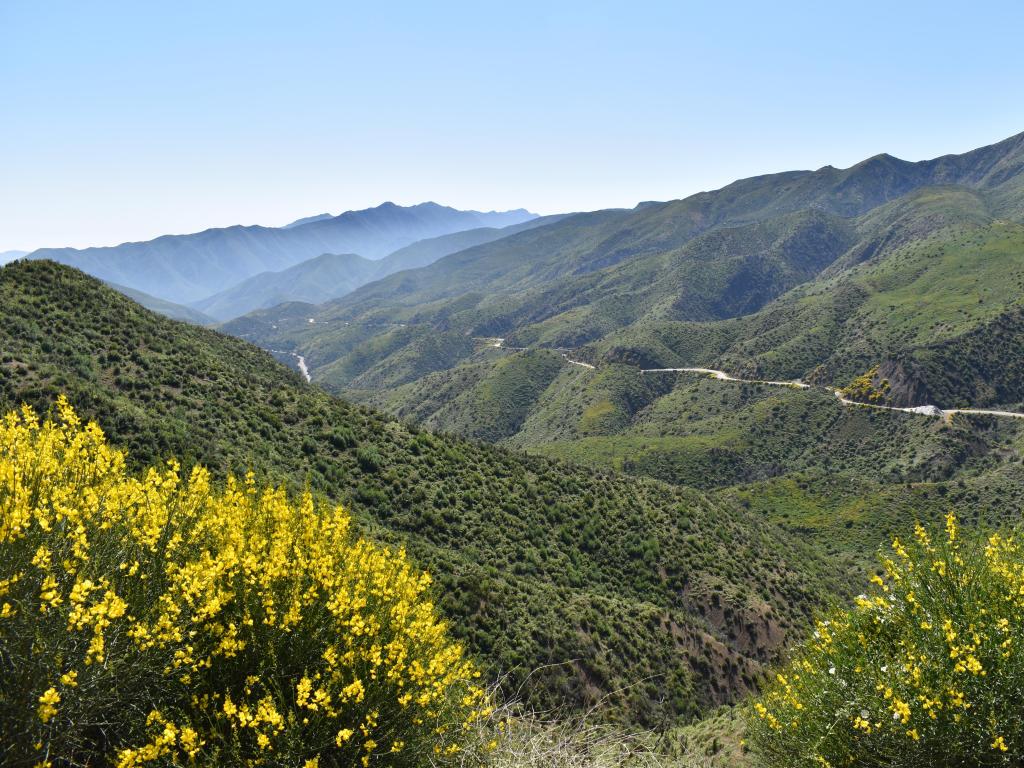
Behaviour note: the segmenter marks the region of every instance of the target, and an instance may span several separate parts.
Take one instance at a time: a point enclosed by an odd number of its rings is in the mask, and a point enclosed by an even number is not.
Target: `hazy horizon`
[[[502,210],[524,207],[538,214],[634,206],[644,200],[676,199],[748,176],[831,165],[844,168],[881,151],[915,161],[988,145],[1024,130],[1024,104],[1013,97],[1024,74],[1024,62],[1015,53],[1024,6],[1009,2],[986,2],[968,9],[953,3],[862,4],[853,10],[794,3],[783,8],[737,3],[690,9],[672,3],[517,5],[514,13],[460,2],[429,7],[399,3],[390,13],[308,0],[283,6],[270,2],[180,3],[162,8],[123,2],[47,4],[15,0],[0,5],[0,80],[10,116],[0,124],[0,251],[116,244],[239,224],[282,225],[306,216],[370,208],[388,200],[405,206],[429,200],[461,209]]]

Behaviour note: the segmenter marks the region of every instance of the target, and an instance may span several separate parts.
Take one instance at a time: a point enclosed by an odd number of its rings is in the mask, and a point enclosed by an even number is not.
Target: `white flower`
[[[860,712],[860,717],[864,720],[868,720],[870,716],[870,714],[867,710],[863,709]]]
[[[831,666],[828,671],[830,675],[835,675],[836,673],[836,668],[833,666]]]

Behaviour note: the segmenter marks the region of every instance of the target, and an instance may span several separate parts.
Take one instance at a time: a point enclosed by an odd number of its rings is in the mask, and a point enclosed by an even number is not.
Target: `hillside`
[[[418,241],[396,251],[381,260],[382,269],[378,277],[382,277],[405,270],[414,269],[429,265],[446,256],[475,246],[493,242],[518,233],[553,224],[572,214],[555,214],[535,217],[520,223],[499,227],[484,227],[456,232],[450,234]]]
[[[687,358],[687,351],[652,340],[672,336],[715,337],[698,364],[725,353],[729,343],[752,339],[755,346],[724,358],[731,364],[768,361],[755,345],[772,343],[754,321],[726,322],[744,316],[775,318],[774,326],[796,333],[808,323],[788,321],[800,311],[793,299],[818,279],[823,292],[842,304],[856,290],[847,278],[862,262],[881,263],[888,255],[899,261],[913,243],[953,238],[955,228],[994,227],[992,237],[1014,236],[1012,232],[995,233],[1022,205],[1023,134],[974,152],[916,164],[876,157],[840,172],[831,168],[748,179],[718,190],[671,203],[645,204],[631,211],[604,211],[569,216],[547,226],[451,254],[422,269],[399,273],[365,286],[310,313],[317,323],[293,327],[270,311],[252,315],[224,328],[266,346],[296,348],[310,363],[322,382],[340,390],[354,385],[336,372],[349,370],[345,356],[364,356],[359,347],[405,324],[479,337],[506,337],[512,346],[594,347],[593,352],[617,360],[615,349],[669,365]],[[795,377],[824,362],[825,352],[812,341],[797,345],[804,358],[787,367]],[[373,342],[395,355],[402,344]],[[849,367],[833,374],[849,378]],[[786,318],[776,310],[785,305]]]
[[[150,241],[87,249],[45,248],[32,252],[28,258],[49,259],[73,266],[106,281],[122,285],[184,305],[208,296],[264,271],[277,271],[325,253],[357,253],[365,258],[377,259],[418,240],[473,228],[510,225],[535,218],[524,210],[484,213],[473,211],[460,211],[430,202],[406,208],[386,202],[376,208],[348,212],[326,219],[319,219],[290,227],[234,226],[185,235],[166,235]]]
[[[191,306],[222,321],[228,320],[255,310],[289,302],[322,303],[342,296],[369,282],[402,270],[425,266],[448,254],[471,246],[496,240],[513,234],[557,221],[561,216],[535,217],[525,222],[504,227],[481,227],[417,241],[379,259],[367,259],[355,254],[326,254],[303,261],[287,269],[275,272],[263,272],[211,296],[192,302]]]
[[[981,150],[918,164],[876,157],[848,169],[756,177],[679,202],[569,216],[551,225],[447,256],[427,267],[374,282],[341,299],[291,315],[288,307],[267,309],[224,326],[224,330],[268,347],[304,354],[314,380],[331,390],[429,426],[533,451],[705,487],[721,487],[774,477],[799,468],[826,467],[885,480],[939,481],[998,462],[1001,450],[976,416],[945,432],[940,422],[852,411],[815,392],[768,392],[735,400],[737,385],[703,384],[691,375],[641,376],[638,368],[709,367],[753,379],[804,380],[824,390],[851,385],[848,396],[886,405],[1019,409],[1024,399],[1024,373],[1013,353],[1022,337],[1021,300],[1024,277],[1024,134]],[[568,364],[540,364],[568,350],[569,357],[598,366],[594,371]],[[872,446],[869,459],[856,441]]]
[[[652,725],[697,713],[714,704],[731,701],[751,686],[763,662],[773,657],[821,599],[847,589],[835,567],[739,506],[717,503],[698,492],[518,454],[456,437],[437,436],[330,396],[243,341],[157,316],[77,271],[45,261],[15,262],[0,271],[0,347],[0,407],[8,409],[25,401],[46,413],[58,392],[65,392],[83,415],[97,420],[113,443],[127,447],[140,466],[172,455],[209,466],[218,477],[252,468],[263,478],[349,504],[363,529],[381,539],[401,543],[437,577],[439,602],[457,633],[493,672],[510,672],[531,704],[588,706],[607,696],[615,717]]]
[[[760,222],[804,211],[815,211],[843,219],[855,218],[918,189],[940,185],[957,185],[972,189],[995,190],[1013,182],[1024,166],[1024,133],[996,144],[958,156],[948,156],[914,164],[887,156],[873,157],[847,169],[823,168],[813,172],[801,171],[743,179],[718,190],[667,203],[646,203],[630,211],[602,211],[571,216],[549,228],[450,256],[416,275],[382,281],[358,291],[331,309],[337,313],[360,314],[376,307],[401,307],[425,304],[468,292],[486,290],[490,302],[495,292],[510,293],[538,287],[564,276],[580,275],[643,256],[669,253],[705,231]]]
[[[943,407],[1003,404],[1024,400],[1024,381],[1012,364],[1004,368],[991,364],[958,382],[948,382],[961,365],[970,368],[979,349],[969,341],[1000,326],[1009,334],[1018,314],[1024,280],[1024,224],[998,217],[984,199],[954,188],[923,192],[900,205],[886,231],[887,242],[845,268],[832,270],[783,298],[758,315],[741,321],[739,339],[718,355],[721,362],[775,376],[800,375],[815,380],[844,384],[877,365],[892,382],[886,400],[895,404],[931,402]],[[925,373],[923,360],[937,355],[960,358],[957,367],[931,366],[931,374]],[[918,230],[924,213],[930,217],[926,230]],[[945,385],[927,376],[947,376]],[[1013,343],[1008,334],[1002,343]]]
[[[378,262],[353,254],[332,254],[326,253],[283,270],[262,272],[211,296],[192,302],[191,306],[220,320],[228,320],[251,311],[294,301],[317,304],[339,297],[370,281],[376,273]]]

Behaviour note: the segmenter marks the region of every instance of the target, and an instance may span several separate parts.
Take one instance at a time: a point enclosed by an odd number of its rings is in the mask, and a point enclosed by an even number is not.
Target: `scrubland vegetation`
[[[1014,531],[993,533],[986,538],[962,529],[951,512],[942,531],[930,531],[919,525],[907,540],[895,539],[868,593],[858,597],[854,608],[835,612],[818,620],[812,634],[767,684],[762,696],[751,704],[749,737],[762,764],[769,767],[830,766],[965,766],[1018,765],[1024,750],[1024,721],[1019,717],[1020,693],[1024,684],[1024,622],[1024,555]]]
[[[522,702],[529,709],[583,711],[603,700],[600,717],[642,728],[683,721],[749,691],[759,671],[829,592],[849,590],[849,580],[804,545],[793,546],[777,528],[730,504],[722,505],[692,490],[519,454],[451,436],[433,434],[331,397],[243,341],[155,316],[77,271],[46,262],[27,262],[0,269],[0,403],[5,411],[27,402],[46,415],[62,391],[83,417],[100,423],[112,445],[125,449],[130,470],[141,471],[174,456],[186,468],[202,463],[217,482],[253,471],[259,485],[284,486],[348,508],[358,534],[394,546],[405,546],[412,561],[435,577],[437,607],[488,677],[508,674],[516,688],[529,675]]]
[[[0,750],[4,765],[259,765],[410,766],[457,763],[465,749],[481,750],[481,724],[492,711],[475,666],[451,638],[428,596],[429,578],[412,567],[403,553],[358,538],[344,509],[318,507],[309,495],[292,500],[281,490],[259,487],[251,475],[217,490],[200,466],[183,478],[176,461],[134,477],[94,423],[83,426],[69,404],[61,400],[58,420],[42,423],[30,409],[6,415],[0,428]]]

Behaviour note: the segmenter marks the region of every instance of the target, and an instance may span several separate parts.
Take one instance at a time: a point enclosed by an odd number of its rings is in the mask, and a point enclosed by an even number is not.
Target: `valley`
[[[849,168],[758,177],[684,200],[620,210],[535,218],[503,228],[470,229],[412,242],[380,260],[397,269],[374,279],[361,256],[317,257],[281,271],[250,276],[210,302],[184,305],[121,285],[110,286],[40,252],[0,269],[0,404],[8,411],[26,402],[45,415],[63,393],[140,467],[173,455],[187,467],[201,463],[221,483],[244,475],[345,506],[361,536],[402,551],[433,574],[438,611],[486,674],[513,687],[522,707],[598,718],[604,727],[658,732],[658,743],[700,744],[742,765],[740,704],[761,689],[765,675],[827,604],[851,598],[877,570],[873,558],[886,541],[941,522],[952,505],[964,524],[984,529],[1011,523],[1024,497],[1024,371],[1017,351],[1024,336],[1024,139],[1023,135],[965,155],[914,164],[878,157]],[[273,303],[280,285],[308,296]],[[330,216],[286,229],[297,231],[335,221]]]
[[[569,216],[446,256],[423,268],[397,273],[321,305],[284,305],[255,312],[221,325],[222,330],[265,347],[304,355],[312,381],[329,391],[433,429],[545,456],[714,491],[787,477],[803,471],[864,475],[879,483],[972,481],[1017,461],[1024,408],[1024,376],[1012,351],[1023,338],[1024,232],[1024,136],[971,152],[914,164],[877,156],[852,167],[758,177],[679,201]]]

